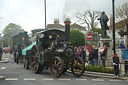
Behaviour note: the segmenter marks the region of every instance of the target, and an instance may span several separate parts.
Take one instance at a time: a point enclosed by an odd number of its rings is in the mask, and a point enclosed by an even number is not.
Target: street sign
[[[91,40],[92,39],[92,35],[93,34],[89,33],[87,35],[87,40]]]

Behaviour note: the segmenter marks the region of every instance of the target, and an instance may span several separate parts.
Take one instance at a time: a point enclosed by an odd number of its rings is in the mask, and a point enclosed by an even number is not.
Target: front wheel
[[[34,45],[31,50],[30,63],[31,68],[32,72],[36,74],[40,74],[43,70],[44,69],[44,65],[41,65],[38,59],[39,59],[40,56],[39,51],[37,45]]]
[[[72,72],[74,76],[79,77],[83,75],[85,68],[84,70],[85,66],[84,68],[84,62],[81,57],[77,57],[79,58],[75,58],[73,61],[72,66]]]
[[[50,71],[53,76],[53,77],[58,78],[62,75],[63,69],[63,63],[61,58],[59,57],[54,57],[51,62],[50,65]]]

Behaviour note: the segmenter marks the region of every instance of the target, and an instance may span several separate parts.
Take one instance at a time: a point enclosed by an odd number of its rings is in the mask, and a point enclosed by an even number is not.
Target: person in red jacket
[[[8,49],[5,50],[7,54],[9,51]]]

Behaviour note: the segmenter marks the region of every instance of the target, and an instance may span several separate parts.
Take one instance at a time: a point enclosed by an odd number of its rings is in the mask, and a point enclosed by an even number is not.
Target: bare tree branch
[[[76,15],[77,22],[82,23],[80,24],[85,24],[88,30],[90,30],[94,28],[96,28],[96,26],[97,26],[99,22],[96,21],[98,17],[99,17],[101,12],[88,10],[83,13],[77,12]]]
[[[125,20],[125,23],[128,23],[128,2],[125,3],[117,8],[116,9],[116,17],[117,21]]]

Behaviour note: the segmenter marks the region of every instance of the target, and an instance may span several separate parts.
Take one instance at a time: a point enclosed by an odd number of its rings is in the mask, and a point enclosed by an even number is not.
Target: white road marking
[[[111,81],[116,81],[120,82],[122,80],[108,80]]]
[[[43,80],[54,80],[51,78],[42,78],[44,79],[40,79]]]
[[[24,80],[36,80],[36,78],[24,78]]]
[[[70,79],[57,79],[60,80],[72,80]]]
[[[6,67],[2,67],[1,69],[6,69]]]
[[[94,81],[105,81],[102,79],[91,79]]]
[[[88,80],[86,79],[75,79],[78,80]]]
[[[4,80],[19,80],[16,78],[7,78]]]

